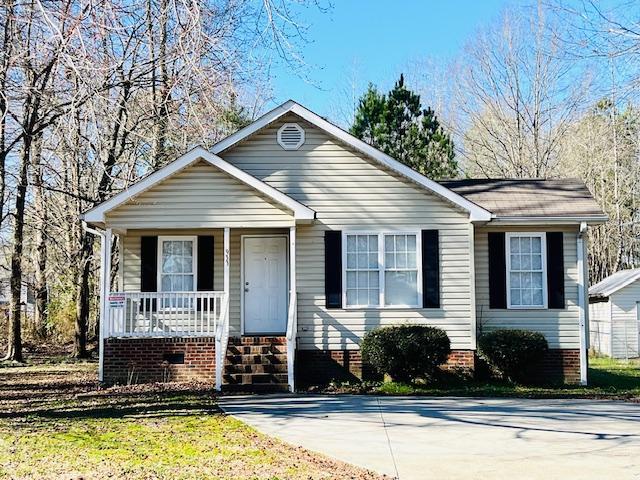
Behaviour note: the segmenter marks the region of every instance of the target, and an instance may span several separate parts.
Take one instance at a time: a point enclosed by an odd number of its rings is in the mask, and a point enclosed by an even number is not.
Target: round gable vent
[[[286,123],[277,131],[277,141],[282,148],[286,150],[296,150],[304,144],[305,138],[305,132],[297,123]]]

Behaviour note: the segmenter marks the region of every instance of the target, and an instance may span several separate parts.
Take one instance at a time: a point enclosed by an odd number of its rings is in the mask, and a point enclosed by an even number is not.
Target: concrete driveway
[[[281,396],[222,397],[219,402],[223,410],[265,433],[335,458],[404,480],[413,479],[581,479],[629,479],[640,480],[640,404],[584,400],[428,398],[356,396]]]

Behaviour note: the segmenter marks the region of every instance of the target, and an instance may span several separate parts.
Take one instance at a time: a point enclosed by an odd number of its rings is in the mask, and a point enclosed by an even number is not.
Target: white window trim
[[[193,292],[197,291],[197,236],[158,236],[157,269],[157,278],[158,292],[165,292],[162,288],[162,252],[163,242],[168,241],[193,241],[193,252],[192,264],[194,281],[193,284]]]
[[[354,310],[381,310],[410,309],[423,308],[422,301],[422,254],[421,235],[420,231],[400,231],[386,230],[384,231],[342,231],[342,301],[343,309]],[[384,242],[385,235],[416,235],[416,241],[417,286],[417,299],[418,303],[414,305],[385,305],[385,286],[384,277],[385,273]],[[347,304],[347,283],[346,279],[347,267],[347,235],[374,235],[378,237],[379,291],[379,305],[355,305],[351,306]]]
[[[541,310],[548,309],[547,273],[547,255],[546,232],[529,232],[523,231],[521,232],[506,232],[505,237],[506,277],[507,308],[517,310]],[[541,238],[542,266],[542,286],[543,304],[539,306],[531,305],[511,305],[511,288],[510,284],[511,270],[510,252],[511,238],[518,238],[520,237],[537,237]]]

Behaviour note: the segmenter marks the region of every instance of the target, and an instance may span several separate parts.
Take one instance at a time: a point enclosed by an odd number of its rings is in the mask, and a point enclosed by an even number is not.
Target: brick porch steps
[[[286,337],[262,336],[253,337],[236,337],[230,338],[225,358],[225,364],[222,385],[223,391],[250,392],[288,391],[288,385],[286,343]]]

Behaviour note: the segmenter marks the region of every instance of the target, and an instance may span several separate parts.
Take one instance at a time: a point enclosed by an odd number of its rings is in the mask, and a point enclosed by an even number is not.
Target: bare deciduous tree
[[[468,174],[473,176],[500,177],[526,177],[541,178],[552,176],[557,165],[559,143],[580,110],[585,90],[575,64],[567,63],[560,54],[557,40],[540,4],[535,11],[521,10],[505,14],[499,23],[480,33],[467,48],[459,93],[465,98],[460,104],[463,120],[461,124],[464,147],[463,154]]]

